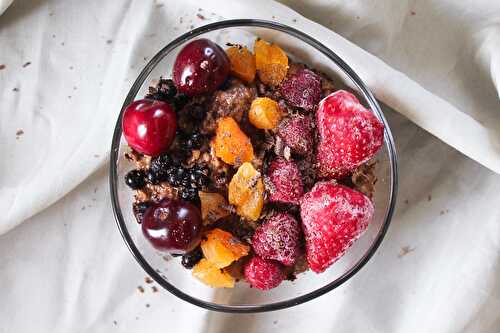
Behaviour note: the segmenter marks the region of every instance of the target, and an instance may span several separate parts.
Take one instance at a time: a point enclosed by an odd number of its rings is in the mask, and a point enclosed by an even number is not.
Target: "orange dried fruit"
[[[248,116],[250,122],[256,127],[262,129],[274,129],[278,124],[281,119],[281,112],[277,102],[267,97],[260,97],[253,100]]]
[[[229,274],[222,269],[217,267],[206,259],[202,259],[193,267],[192,274],[193,276],[205,284],[211,287],[218,288],[233,288],[235,283],[234,278]]]
[[[256,71],[255,57],[247,48],[237,45],[231,47],[226,50],[226,53],[230,61],[231,70],[231,74],[240,79],[248,83],[253,81],[255,77]]]
[[[223,268],[228,266],[233,262],[246,255],[249,253],[250,247],[244,244],[230,233],[219,228],[215,228],[206,234],[201,243],[201,248],[205,258],[217,268]]]
[[[264,187],[261,175],[250,163],[245,163],[240,166],[229,184],[228,191],[229,202],[236,206],[237,214],[252,221],[256,221],[260,216],[262,210],[263,204]]]
[[[263,83],[275,86],[280,84],[286,76],[288,69],[288,58],[285,52],[280,47],[275,44],[270,44],[263,40],[259,39],[255,43],[254,48],[257,73],[260,79]]]
[[[227,208],[228,204],[226,200],[222,195],[218,193],[214,193],[199,191],[198,194],[201,204],[201,210],[202,218],[204,222],[211,223],[229,215],[230,213]]]
[[[245,162],[251,161],[254,157],[253,147],[250,140],[244,132],[240,128],[235,120],[230,117],[226,117],[219,119],[216,134],[213,144],[216,156],[223,160],[226,163],[233,165],[239,165]]]

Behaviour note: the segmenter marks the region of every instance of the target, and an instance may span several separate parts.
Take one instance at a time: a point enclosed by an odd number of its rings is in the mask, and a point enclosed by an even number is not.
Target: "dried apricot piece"
[[[277,102],[267,97],[260,97],[253,100],[248,116],[250,122],[256,127],[262,129],[274,129],[278,124],[281,119],[281,112]]]
[[[227,48],[226,53],[230,61],[230,65],[231,67],[230,71],[232,75],[248,83],[253,81],[255,77],[256,71],[255,57],[248,49],[248,48],[237,45]]]
[[[270,44],[263,40],[259,39],[255,42],[254,48],[256,63],[257,74],[262,82],[269,85],[276,86],[280,84],[286,76],[288,69],[288,58],[285,52],[280,47],[275,44]]]
[[[246,255],[249,253],[250,247],[244,244],[230,233],[219,228],[215,228],[206,234],[201,243],[201,248],[206,259],[218,268],[223,268],[228,266],[233,262]]]
[[[255,221],[259,218],[262,210],[263,204],[264,187],[261,175],[250,163],[245,163],[241,165],[229,184],[228,191],[229,202],[237,207],[237,214],[250,220]]]
[[[209,286],[216,288],[233,288],[235,283],[234,278],[229,274],[222,269],[218,268],[213,264],[206,259],[201,259],[194,267],[192,271],[192,275],[199,280]]]
[[[214,193],[199,191],[198,194],[201,204],[201,212],[203,221],[207,223],[211,223],[229,215],[230,213],[227,208],[228,204],[226,200],[222,195],[218,193]]]
[[[216,156],[223,160],[226,163],[233,165],[239,165],[245,162],[251,161],[254,157],[253,147],[250,140],[240,128],[234,119],[230,117],[225,117],[220,119],[216,131],[216,135],[213,144]]]

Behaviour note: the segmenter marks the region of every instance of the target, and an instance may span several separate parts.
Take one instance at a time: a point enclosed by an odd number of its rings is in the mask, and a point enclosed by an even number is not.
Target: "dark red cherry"
[[[201,214],[196,206],[184,201],[165,198],[158,203],[154,204],[146,210],[141,226],[144,235],[157,250],[178,254],[183,254],[192,250],[199,244],[201,238],[202,222]]]
[[[176,114],[172,107],[167,103],[161,101],[146,99],[142,99],[131,103],[124,111],[122,122],[122,129],[126,140],[130,147],[137,151],[146,155],[155,156],[167,151],[175,137],[176,129]]]
[[[207,39],[198,39],[187,44],[178,54],[173,67],[173,80],[179,91],[191,96],[201,94],[214,92],[226,79],[229,73],[230,67],[230,62],[224,50],[217,44]]]

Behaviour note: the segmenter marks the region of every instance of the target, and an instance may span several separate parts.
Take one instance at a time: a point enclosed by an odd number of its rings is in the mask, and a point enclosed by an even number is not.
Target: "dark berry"
[[[192,268],[202,259],[203,255],[201,250],[199,246],[196,249],[190,252],[183,255],[182,258],[181,263],[185,268],[190,269]]]
[[[143,202],[137,202],[133,204],[133,212],[136,219],[139,224],[142,223],[145,212],[152,204],[153,203],[149,201],[145,201]]]
[[[209,181],[209,177],[207,175],[208,172],[207,169],[195,168],[193,168],[190,173],[190,180],[191,184],[198,188],[202,187],[207,186]]]
[[[185,253],[190,251],[197,247],[201,238],[202,224],[202,220],[200,212],[196,206],[184,201],[165,198],[158,203],[153,204],[144,214],[143,223],[141,224],[143,233],[146,238],[156,249],[173,253]]]
[[[165,154],[154,158],[151,161],[150,169],[154,172],[158,174],[159,173],[166,173],[166,171],[172,164],[172,159],[169,155]]]
[[[125,183],[131,188],[135,190],[143,188],[145,185],[145,175],[144,171],[140,170],[130,170],[125,176]]]
[[[185,135],[181,144],[183,149],[187,151],[190,151],[194,149],[198,149],[202,147],[204,137],[203,135],[197,132],[195,132],[190,135]]]
[[[198,191],[196,188],[188,187],[184,187],[180,189],[179,196],[182,200],[193,202],[197,202],[198,200]]]
[[[146,171],[146,179],[148,183],[155,185],[160,183],[166,177],[161,173],[157,173],[150,169]]]

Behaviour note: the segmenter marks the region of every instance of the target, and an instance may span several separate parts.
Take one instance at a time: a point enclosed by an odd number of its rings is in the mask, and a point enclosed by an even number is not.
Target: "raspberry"
[[[321,98],[321,78],[309,69],[300,69],[295,73],[287,77],[281,86],[281,94],[292,106],[299,107],[309,111],[313,110],[320,100]]]
[[[279,263],[270,260],[266,260],[261,258],[255,255],[244,267],[244,274],[247,281],[251,286],[262,290],[266,290],[274,288],[278,286],[284,279],[285,275]]]
[[[384,125],[369,111],[362,106],[354,95],[348,92],[340,90],[328,96],[320,102],[316,116],[320,140],[317,153],[320,176],[339,178],[351,172],[374,156],[383,144]]]
[[[289,118],[285,119],[279,124],[277,131],[278,136],[284,141],[286,145],[290,147],[293,152],[299,155],[305,155],[312,151],[313,143],[311,128],[311,121],[309,117],[299,116]]]
[[[342,256],[353,243],[366,229],[371,220],[374,213],[374,207],[370,200],[362,193],[331,181],[327,182],[318,182],[311,191],[305,194],[301,201],[301,212],[302,224],[306,242],[306,256],[311,270],[317,273],[322,272]]]
[[[299,241],[300,241],[300,226],[296,219],[290,215],[285,213],[278,213],[273,215],[260,226],[256,230],[252,239],[252,245],[255,253],[264,259],[271,259],[276,260],[287,266],[293,265],[301,253]]]
[[[281,202],[285,203],[298,204],[303,194],[303,185],[300,172],[295,162],[286,160],[281,158],[277,158],[270,164],[268,175],[271,185],[269,190],[270,194],[269,198],[271,202]]]

